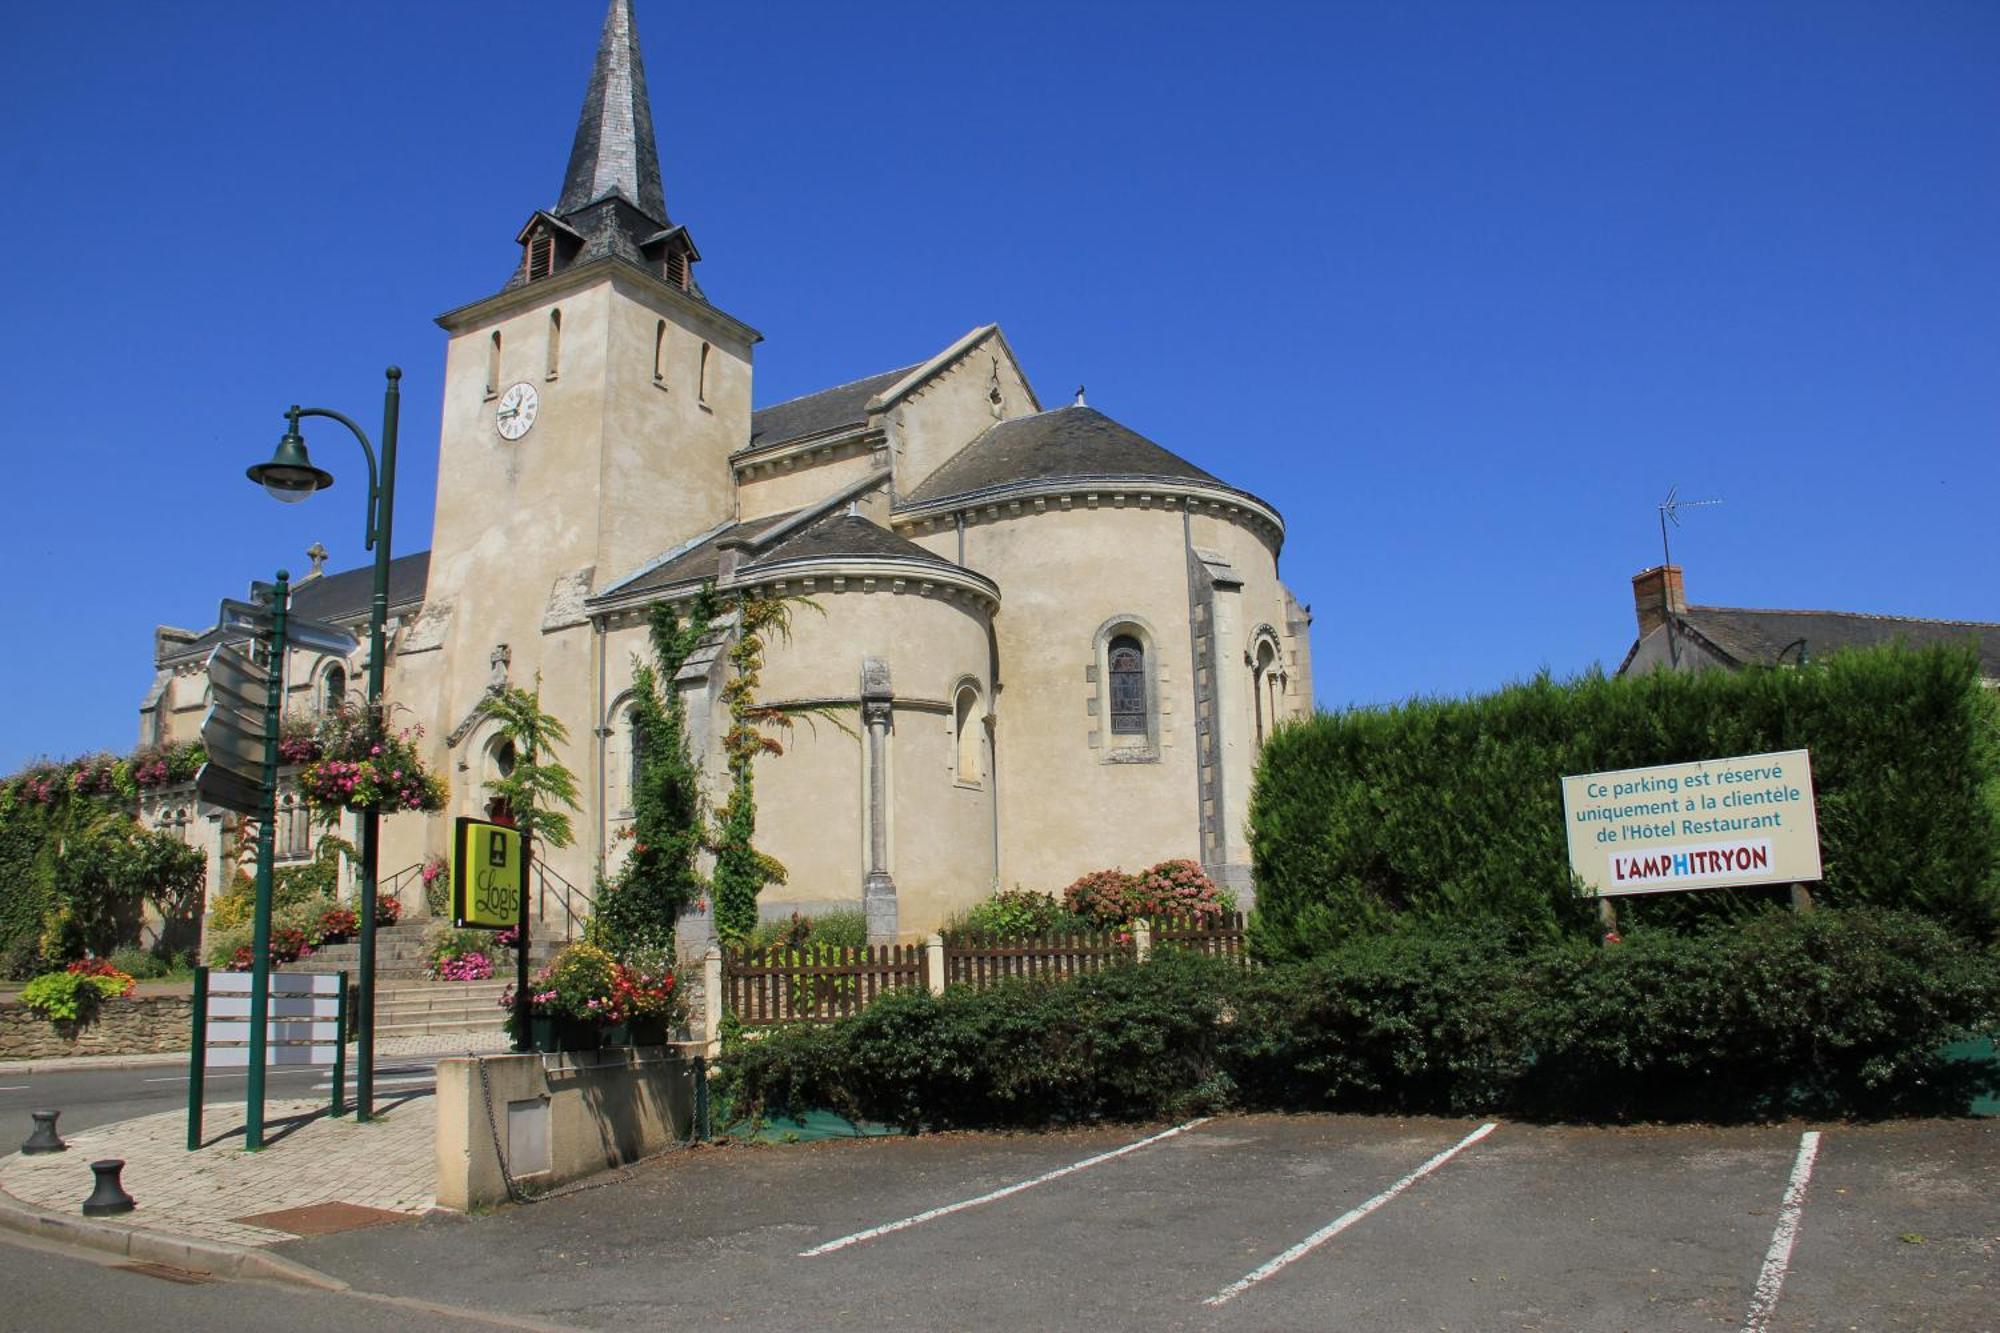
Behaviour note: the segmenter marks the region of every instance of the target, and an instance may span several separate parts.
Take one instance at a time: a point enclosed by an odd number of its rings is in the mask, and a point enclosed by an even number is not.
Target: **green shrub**
[[[855,949],[867,947],[866,915],[860,910],[841,910],[809,916],[795,912],[785,921],[769,921],[760,923],[748,938],[748,947],[752,953],[763,953],[774,948],[798,950],[811,946],[815,949]]]
[[[174,971],[173,965],[150,950],[141,948],[124,948],[113,953],[109,961],[113,967],[139,980],[150,980],[170,977]]]
[[[65,971],[44,974],[31,979],[21,992],[21,1000],[30,1011],[41,1017],[58,1022],[87,1022],[97,1011],[103,999],[123,996],[130,984],[130,978],[93,975]]]
[[[1055,895],[1018,888],[996,892],[947,921],[942,933],[949,935],[970,934],[1009,939],[1093,932],[1097,928],[1087,919],[1071,911]]]
[[[247,954],[253,944],[253,931],[249,924],[221,929],[211,929],[208,934],[208,941],[205,956],[208,966],[220,970],[233,968],[240,954]]]
[[[1221,1103],[1227,1097],[1214,1059],[1228,968],[1205,958],[1175,954],[1143,966],[1122,966],[1062,984],[1016,981],[983,992],[954,987],[941,996],[906,990],[884,997],[855,1017],[832,1025],[797,1025],[734,1042],[721,1067],[722,1087],[740,1114],[789,1113],[821,1105],[908,1128],[1034,1125],[1105,1118],[1144,1119]]]
[[[1719,925],[1691,935],[1641,931],[1607,950],[1574,949],[1547,956],[1532,1021],[1540,1057],[1522,1089],[1524,1106],[1563,1115],[1666,1118],[1955,1112],[1962,1110],[1972,1083],[1993,1073],[1943,1063],[1938,1054],[1948,1042],[2000,1028],[2000,967],[1993,952],[1970,947],[1938,923],[1905,913],[1820,911],[1799,915],[1776,911],[1743,926]]]
[[[1644,930],[1609,948],[1572,942],[1536,944],[1463,926],[1422,927],[1350,942],[1310,962],[1247,972],[1241,966],[1176,951],[1064,983],[1013,982],[986,991],[896,992],[850,1019],[747,1034],[726,1049],[717,1078],[737,1111],[753,1115],[824,1107],[909,1128],[1015,1126],[1176,1116],[1228,1104],[1254,1109],[1460,1114],[1512,1111],[1562,1118],[1739,1118],[1961,1112],[1975,1092],[2000,1090],[2000,1070],[1942,1062],[1945,1044],[2000,1028],[2000,955],[1956,940],[1944,926],[1907,913],[1827,910],[1682,933]]]
[[[1980,685],[1976,658],[1966,649],[1882,649],[1836,654],[1806,668],[1530,682],[1486,696],[1323,715],[1279,730],[1262,751],[1250,807],[1250,836],[1258,894],[1252,945],[1266,960],[1308,958],[1352,936],[1378,933],[1405,919],[1480,922],[1484,929],[1548,940],[1591,933],[1590,905],[1573,894],[1559,781],[1565,775],[1805,747],[1812,755],[1825,877],[1814,893],[1824,906],[1895,908],[1919,912],[1976,938],[1993,938],[2000,912],[2000,700]],[[1745,920],[1784,895],[1781,888],[1754,888],[1657,895],[1620,904],[1628,924],[1693,928],[1714,920]]]
[[[1533,956],[1492,935],[1465,927],[1439,927],[1358,939],[1306,964],[1270,969],[1244,979],[1224,1055],[1248,1105],[1290,1110],[1354,1110],[1461,1115],[1502,1106],[1529,1063],[1533,1040],[1528,1018],[1535,989]]]

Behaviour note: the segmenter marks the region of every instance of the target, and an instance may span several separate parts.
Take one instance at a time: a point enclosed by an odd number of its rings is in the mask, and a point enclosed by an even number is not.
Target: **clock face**
[[[506,440],[513,441],[522,438],[534,424],[539,408],[538,393],[533,386],[525,382],[517,382],[506,390],[499,400],[496,410],[496,425],[499,433]]]

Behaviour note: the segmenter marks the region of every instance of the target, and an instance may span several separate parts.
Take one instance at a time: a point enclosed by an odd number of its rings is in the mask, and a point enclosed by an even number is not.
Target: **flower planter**
[[[546,1054],[561,1049],[556,1045],[555,1028],[556,1020],[551,1016],[538,1014],[529,1016],[529,1049]]]
[[[630,1044],[638,1046],[657,1046],[666,1044],[669,1033],[669,1023],[665,1016],[650,1017],[634,1017],[626,1025],[630,1030]]]
[[[602,1045],[606,1047],[619,1047],[633,1045],[633,1039],[630,1024],[623,1022],[608,1025],[601,1029]]]
[[[551,1015],[530,1015],[530,1045],[533,1050],[542,1053],[595,1051],[607,1044],[608,1029],[603,1024]]]

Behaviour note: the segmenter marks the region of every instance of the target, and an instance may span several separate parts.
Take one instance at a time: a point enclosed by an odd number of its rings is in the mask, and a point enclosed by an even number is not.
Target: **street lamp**
[[[385,638],[401,370],[396,366],[387,367],[379,473],[375,451],[364,431],[351,418],[330,409],[291,407],[285,414],[289,425],[270,461],[247,468],[247,476],[281,502],[296,503],[333,484],[333,476],[312,464],[298,423],[306,417],[323,417],[345,425],[360,443],[369,465],[369,489],[364,548],[374,551],[366,702],[372,720],[379,726],[385,661]],[[379,867],[379,810],[372,807],[363,812],[359,838],[360,920],[356,1079],[357,1121],[372,1120],[377,875]]]

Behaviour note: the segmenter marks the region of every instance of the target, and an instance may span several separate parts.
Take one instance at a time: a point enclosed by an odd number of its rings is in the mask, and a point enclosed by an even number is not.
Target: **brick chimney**
[[[1687,611],[1681,566],[1663,565],[1645,570],[1631,578],[1640,638],[1644,637],[1665,623],[1669,615],[1681,615]]]

